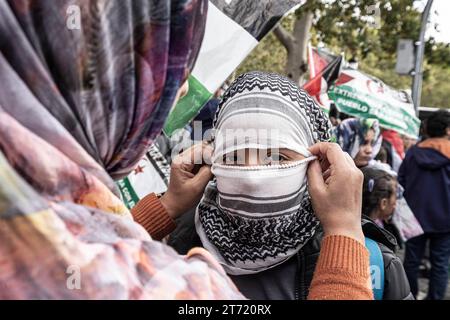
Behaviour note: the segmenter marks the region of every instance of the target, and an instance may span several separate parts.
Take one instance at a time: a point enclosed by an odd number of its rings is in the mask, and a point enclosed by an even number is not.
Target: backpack
[[[373,292],[375,300],[382,300],[384,291],[384,283],[385,279],[384,274],[384,263],[382,253],[380,248],[377,242],[371,239],[366,237],[365,240],[365,245],[370,255],[370,271],[372,287]]]

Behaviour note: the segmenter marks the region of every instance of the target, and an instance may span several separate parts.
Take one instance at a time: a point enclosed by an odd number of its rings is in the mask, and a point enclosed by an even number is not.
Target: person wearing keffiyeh
[[[306,171],[309,161],[313,160],[307,149],[316,142],[329,140],[330,126],[327,118],[306,92],[300,89],[288,79],[276,74],[257,72],[250,72],[239,77],[225,93],[215,117],[214,150],[212,162],[212,171],[216,178],[207,188],[204,196],[197,209],[196,218],[196,228],[204,246],[217,257],[228,273],[236,275],[257,273],[275,267],[293,256],[314,236],[319,222],[314,216],[306,186]],[[246,158],[245,166],[235,163]],[[252,150],[256,159],[250,160]],[[244,156],[243,150],[249,151]]]
[[[169,243],[182,253],[194,246],[203,246],[217,259],[243,294],[250,299],[307,299],[323,236],[323,231],[311,204],[305,173],[308,162],[314,159],[307,149],[316,142],[330,139],[330,122],[310,96],[290,80],[279,75],[261,72],[249,72],[238,77],[225,93],[217,111],[214,122],[212,169],[215,178],[208,186],[190,221],[185,220],[171,236]],[[385,299],[403,299],[409,294],[409,290],[396,290],[393,286],[385,290]],[[382,238],[382,231],[371,220],[362,221],[375,239]],[[390,280],[399,274],[397,266],[386,269]],[[392,262],[396,256],[386,255],[387,263]]]
[[[216,178],[207,187],[202,199],[189,220],[185,218],[171,235],[169,243],[182,254],[194,246],[203,246],[218,260],[245,296],[254,299],[305,299],[311,282],[316,259],[309,255],[320,250],[321,228],[312,208],[306,181],[306,170],[310,161],[314,159],[307,149],[316,142],[328,141],[330,137],[330,123],[320,108],[309,95],[290,80],[280,75],[254,71],[239,76],[224,93],[214,119],[212,171]],[[297,263],[304,256],[308,261],[303,268]],[[304,286],[297,281],[297,277],[305,278]]]

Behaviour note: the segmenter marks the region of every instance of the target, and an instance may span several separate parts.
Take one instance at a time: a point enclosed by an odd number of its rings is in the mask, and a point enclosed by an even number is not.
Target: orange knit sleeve
[[[131,213],[135,221],[145,228],[152,238],[159,241],[169,234],[174,230],[176,226],[174,220],[170,217],[165,209],[162,205],[158,197],[153,193],[148,195],[143,198],[131,209]]]
[[[324,237],[322,244],[320,254],[311,285],[308,298],[310,300],[374,300],[370,282],[369,259],[369,253],[365,247],[359,242],[349,237],[337,235]]]

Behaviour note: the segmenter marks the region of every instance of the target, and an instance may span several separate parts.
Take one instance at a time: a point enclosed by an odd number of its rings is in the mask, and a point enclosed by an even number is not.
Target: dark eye
[[[282,163],[288,160],[285,156],[279,153],[271,153],[266,156],[263,161],[263,164],[267,165],[270,164],[275,164]]]
[[[241,164],[242,158],[241,160],[237,153],[232,153],[223,156],[223,163],[227,165],[236,165]]]

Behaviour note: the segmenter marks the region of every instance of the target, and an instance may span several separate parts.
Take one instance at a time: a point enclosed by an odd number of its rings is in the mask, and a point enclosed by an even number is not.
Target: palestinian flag
[[[320,103],[325,109],[329,109],[329,101],[327,93],[328,90],[339,77],[343,60],[342,56],[336,56],[328,52],[309,47],[308,59],[310,79],[303,87],[306,91]]]
[[[258,44],[261,39],[271,31],[284,15],[300,6],[306,0],[210,0],[208,10],[205,34],[200,52],[194,69],[189,79],[189,92],[176,106],[170,115],[164,127],[165,134],[171,136],[175,130],[182,128],[194,118],[214,93]]]

